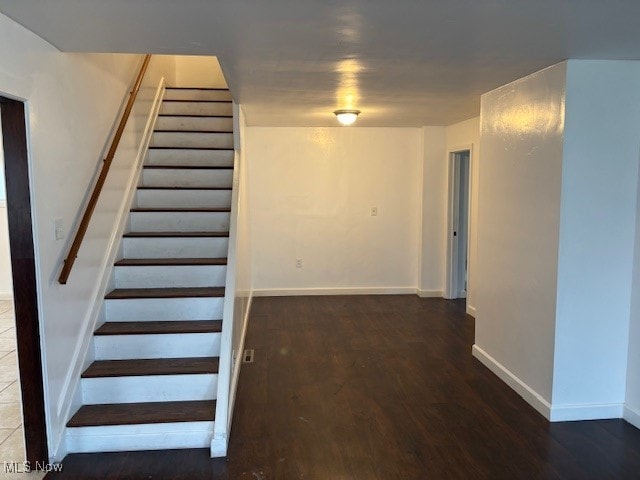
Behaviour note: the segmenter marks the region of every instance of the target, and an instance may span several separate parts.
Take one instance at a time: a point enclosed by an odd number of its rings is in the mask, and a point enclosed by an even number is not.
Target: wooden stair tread
[[[157,116],[162,117],[186,117],[207,118],[233,118],[233,115],[217,115],[197,114],[160,114]]]
[[[184,231],[176,232],[170,231],[172,232],[130,232],[123,234],[123,237],[128,238],[153,238],[176,237],[229,237],[229,232],[204,232]]]
[[[232,134],[234,130],[205,130],[183,129],[156,129],[153,133],[192,133],[215,134]]]
[[[214,91],[229,91],[229,89],[228,88],[220,87],[165,87],[165,90],[193,90]]]
[[[165,102],[176,103],[174,102],[191,103],[232,103],[232,100],[220,100],[198,99],[164,99],[161,101]]]
[[[224,151],[232,151],[235,149],[231,147],[204,147],[182,146],[150,146],[149,149],[152,150],[201,150]]]
[[[94,334],[99,336],[122,335],[164,334],[215,333],[221,332],[222,324],[222,320],[197,320],[187,321],[181,320],[179,321],[155,321],[121,322],[106,322],[97,329]]]
[[[67,427],[82,427],[112,425],[126,425],[189,422],[214,421],[216,400],[205,400],[203,401],[185,401],[163,402],[133,403],[93,405],[85,405],[80,408],[67,423]]]
[[[193,165],[185,164],[187,165],[177,164],[170,164],[164,165],[144,165],[143,168],[148,169],[202,169],[225,170],[233,170],[233,166],[219,166],[197,165]]]
[[[172,208],[170,207],[159,207],[153,208],[137,207],[132,209],[129,211],[136,213],[161,213],[165,212],[190,213],[196,212],[197,213],[228,213],[232,210],[227,207],[219,208],[197,207]]]
[[[126,288],[114,289],[105,296],[105,299],[133,299],[156,298],[194,298],[217,297],[223,297],[225,292],[224,287],[173,287],[169,288]]]
[[[232,190],[232,187],[213,187],[191,186],[164,186],[160,187],[156,186],[139,186],[137,190],[193,190],[216,191],[228,191]]]
[[[206,266],[216,266],[227,265],[227,257],[221,258],[152,258],[136,259],[126,258],[116,261],[114,266]]]
[[[218,357],[195,357],[192,358],[137,359],[129,360],[108,360],[94,361],[82,374],[82,378],[94,378],[136,376],[175,375],[190,374],[214,374],[218,372],[219,361]]]

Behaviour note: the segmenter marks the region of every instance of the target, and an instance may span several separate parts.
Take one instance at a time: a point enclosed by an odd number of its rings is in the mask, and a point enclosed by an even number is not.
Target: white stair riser
[[[228,237],[215,238],[211,237],[171,237],[165,238],[144,237],[140,238],[123,238],[124,258],[222,258],[227,256],[228,248]]]
[[[155,127],[156,130],[181,130],[220,131],[233,131],[233,118],[223,117],[198,117],[160,116],[157,121]]]
[[[94,339],[96,360],[115,360],[138,359],[165,358],[208,357],[218,357],[220,350],[220,333],[155,334],[133,335],[97,335]]]
[[[200,148],[233,148],[233,133],[214,133],[192,132],[154,132],[152,138],[150,146],[155,147],[177,147]]]
[[[213,436],[214,422],[182,422],[155,424],[104,426],[66,428],[66,446],[69,453],[83,453],[129,451],[199,448],[209,448]]]
[[[205,187],[228,188],[232,187],[233,175],[233,170],[199,169],[152,169],[143,169],[142,185],[150,187]]]
[[[232,104],[225,102],[163,102],[162,104],[160,113],[164,115],[232,115]]]
[[[182,287],[217,287],[225,285],[226,275],[226,265],[174,265],[170,266],[115,266],[115,278],[116,288],[159,288]]]
[[[234,159],[234,152],[227,150],[194,150],[172,149],[162,149],[158,150],[150,149],[148,156],[147,165],[180,165],[215,166],[232,167]]]
[[[164,100],[183,100],[181,99],[190,100],[232,100],[231,93],[227,89],[215,90],[183,88],[181,89],[165,89]]]
[[[218,320],[222,318],[224,298],[220,297],[213,298],[209,297],[202,298],[173,298],[151,299],[111,299],[105,300],[106,320],[114,322],[121,321],[151,321],[204,320]]]
[[[225,212],[132,212],[130,215],[131,227],[131,231],[142,232],[187,231],[228,231],[230,222],[230,214]]]
[[[138,190],[136,194],[136,199],[138,207],[143,208],[186,208],[190,207],[197,208],[222,208],[229,207],[231,202],[231,191],[226,190]]]
[[[176,401],[207,400],[215,399],[217,391],[217,374],[192,374],[188,375],[163,375],[87,378],[82,378],[82,383],[83,404],[101,404]]]

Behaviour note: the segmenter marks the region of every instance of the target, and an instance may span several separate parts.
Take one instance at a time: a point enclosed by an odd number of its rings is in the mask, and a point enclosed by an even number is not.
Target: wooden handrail
[[[81,245],[89,225],[92,216],[120,141],[126,124],[131,112],[151,57],[150,53],[144,56],[143,62],[135,82],[128,101],[110,147],[107,154],[98,178],[86,207],[73,241],[70,248],[58,280],[60,284],[66,284]]]

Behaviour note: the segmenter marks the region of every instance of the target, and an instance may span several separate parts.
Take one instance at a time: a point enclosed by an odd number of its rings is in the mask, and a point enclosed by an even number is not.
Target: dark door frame
[[[0,96],[0,112],[4,154],[8,225],[11,256],[19,374],[22,394],[23,416],[27,461],[34,463],[48,460],[42,364],[40,340],[35,261],[31,208],[25,110],[24,103]]]

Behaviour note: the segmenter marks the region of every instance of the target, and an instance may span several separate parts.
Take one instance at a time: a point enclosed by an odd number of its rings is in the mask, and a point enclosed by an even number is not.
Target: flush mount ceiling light
[[[356,120],[360,112],[359,110],[349,109],[342,109],[334,111],[334,113],[341,124],[347,126],[353,124]]]

